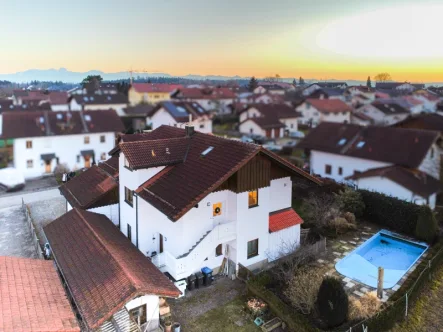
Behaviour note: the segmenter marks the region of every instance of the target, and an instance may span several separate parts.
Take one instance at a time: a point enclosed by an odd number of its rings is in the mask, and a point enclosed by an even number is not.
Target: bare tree
[[[308,199],[303,202],[302,210],[305,222],[312,224],[317,228],[320,229],[328,226],[330,220],[334,219],[340,215],[340,208],[334,196],[323,193],[324,194],[315,194],[311,193]]]
[[[390,74],[386,72],[385,72],[377,74],[374,78],[376,80],[374,81],[381,82],[392,81],[392,78]]]

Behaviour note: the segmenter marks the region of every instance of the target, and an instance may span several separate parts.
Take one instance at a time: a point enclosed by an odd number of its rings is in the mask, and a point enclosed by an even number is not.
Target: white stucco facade
[[[93,151],[96,163],[103,158],[107,159],[107,153],[114,147],[115,141],[115,134],[111,132],[106,133],[89,133],[73,135],[49,136],[40,137],[20,138],[14,139],[13,145],[14,167],[18,170],[22,172],[26,179],[38,177],[53,172],[57,164],[57,157],[60,164],[67,164],[70,170],[80,169],[89,165],[85,159],[85,151]],[[42,155],[52,154],[56,155],[49,162],[47,167],[45,160],[42,159]],[[104,136],[104,142],[101,142],[101,136]],[[90,164],[94,160],[90,156]]]
[[[409,116],[409,113],[392,114],[390,115],[384,113],[377,108],[370,104],[361,107],[355,111],[365,115],[373,119],[373,123],[376,125],[380,125],[387,126],[397,123],[404,120],[405,118]]]
[[[88,211],[105,215],[107,217],[112,221],[115,226],[118,226],[119,222],[119,204],[113,204],[111,205],[107,205],[95,208],[88,209],[87,211]],[[66,204],[66,208],[67,206],[66,212],[71,211],[72,207],[67,201]]]
[[[132,300],[125,305],[126,310],[129,312],[134,309],[142,307],[146,312],[147,328],[143,330],[145,332],[158,331],[159,326],[160,322],[159,317],[159,297],[155,295],[144,295]]]
[[[351,111],[337,112],[322,112],[312,105],[306,102],[301,105],[297,107],[297,111],[303,115],[299,119],[300,123],[305,124],[312,124],[313,127],[315,127],[322,122],[348,123],[352,122],[351,121]]]
[[[166,125],[178,127],[183,127],[185,123],[179,123],[165,110],[162,108],[152,116],[147,118],[147,123],[151,124],[153,130],[163,125]],[[190,124],[194,126],[195,130],[204,133],[212,133],[212,120],[207,116],[203,116],[192,121]]]

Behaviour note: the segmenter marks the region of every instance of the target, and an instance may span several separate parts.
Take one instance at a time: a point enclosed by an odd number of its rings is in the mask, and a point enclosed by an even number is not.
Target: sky
[[[380,72],[389,72],[394,80],[421,82],[443,81],[443,50],[441,20],[443,16],[443,0],[222,0],[75,0],[22,0],[18,1],[0,0],[1,43],[0,54],[0,73],[4,74],[33,69],[64,68],[73,71],[101,70],[105,72],[119,72],[131,69],[182,75],[190,74],[263,77],[278,74],[282,77],[298,77],[322,79],[352,79],[363,80]]]

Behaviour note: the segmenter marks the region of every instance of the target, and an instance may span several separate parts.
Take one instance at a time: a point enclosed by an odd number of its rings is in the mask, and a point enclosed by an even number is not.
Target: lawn
[[[220,331],[227,332],[257,332],[262,330],[256,326],[252,320],[251,316],[245,311],[244,305],[246,300],[243,296],[238,296],[233,300],[220,307],[211,310],[193,320],[190,321],[187,328],[188,331],[201,332],[216,332]]]
[[[441,313],[443,312],[443,268],[441,268],[436,274],[434,279],[428,288],[423,291],[421,297],[416,301],[411,310],[407,320],[395,327],[392,331],[397,332],[403,332],[408,331],[412,332],[425,331],[441,331],[443,324],[443,317]]]

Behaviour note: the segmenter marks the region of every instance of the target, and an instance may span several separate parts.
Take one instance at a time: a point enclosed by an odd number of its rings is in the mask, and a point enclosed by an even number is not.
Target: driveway
[[[14,196],[18,194],[23,194],[41,191],[44,190],[52,189],[58,187],[58,184],[54,176],[47,176],[43,177],[34,179],[26,180],[26,184],[25,186],[22,190],[15,192],[7,192],[3,190],[0,190],[0,197],[3,197]]]
[[[0,208],[22,205],[22,198],[27,204],[44,200],[48,200],[61,197],[61,196],[59,191],[57,187],[56,189],[52,189],[35,192],[26,193],[18,192],[13,193],[14,195],[9,194],[5,196],[0,196]]]
[[[38,258],[32,238],[31,233],[21,206],[13,206],[13,207],[0,208],[0,256],[16,256],[28,258]]]

